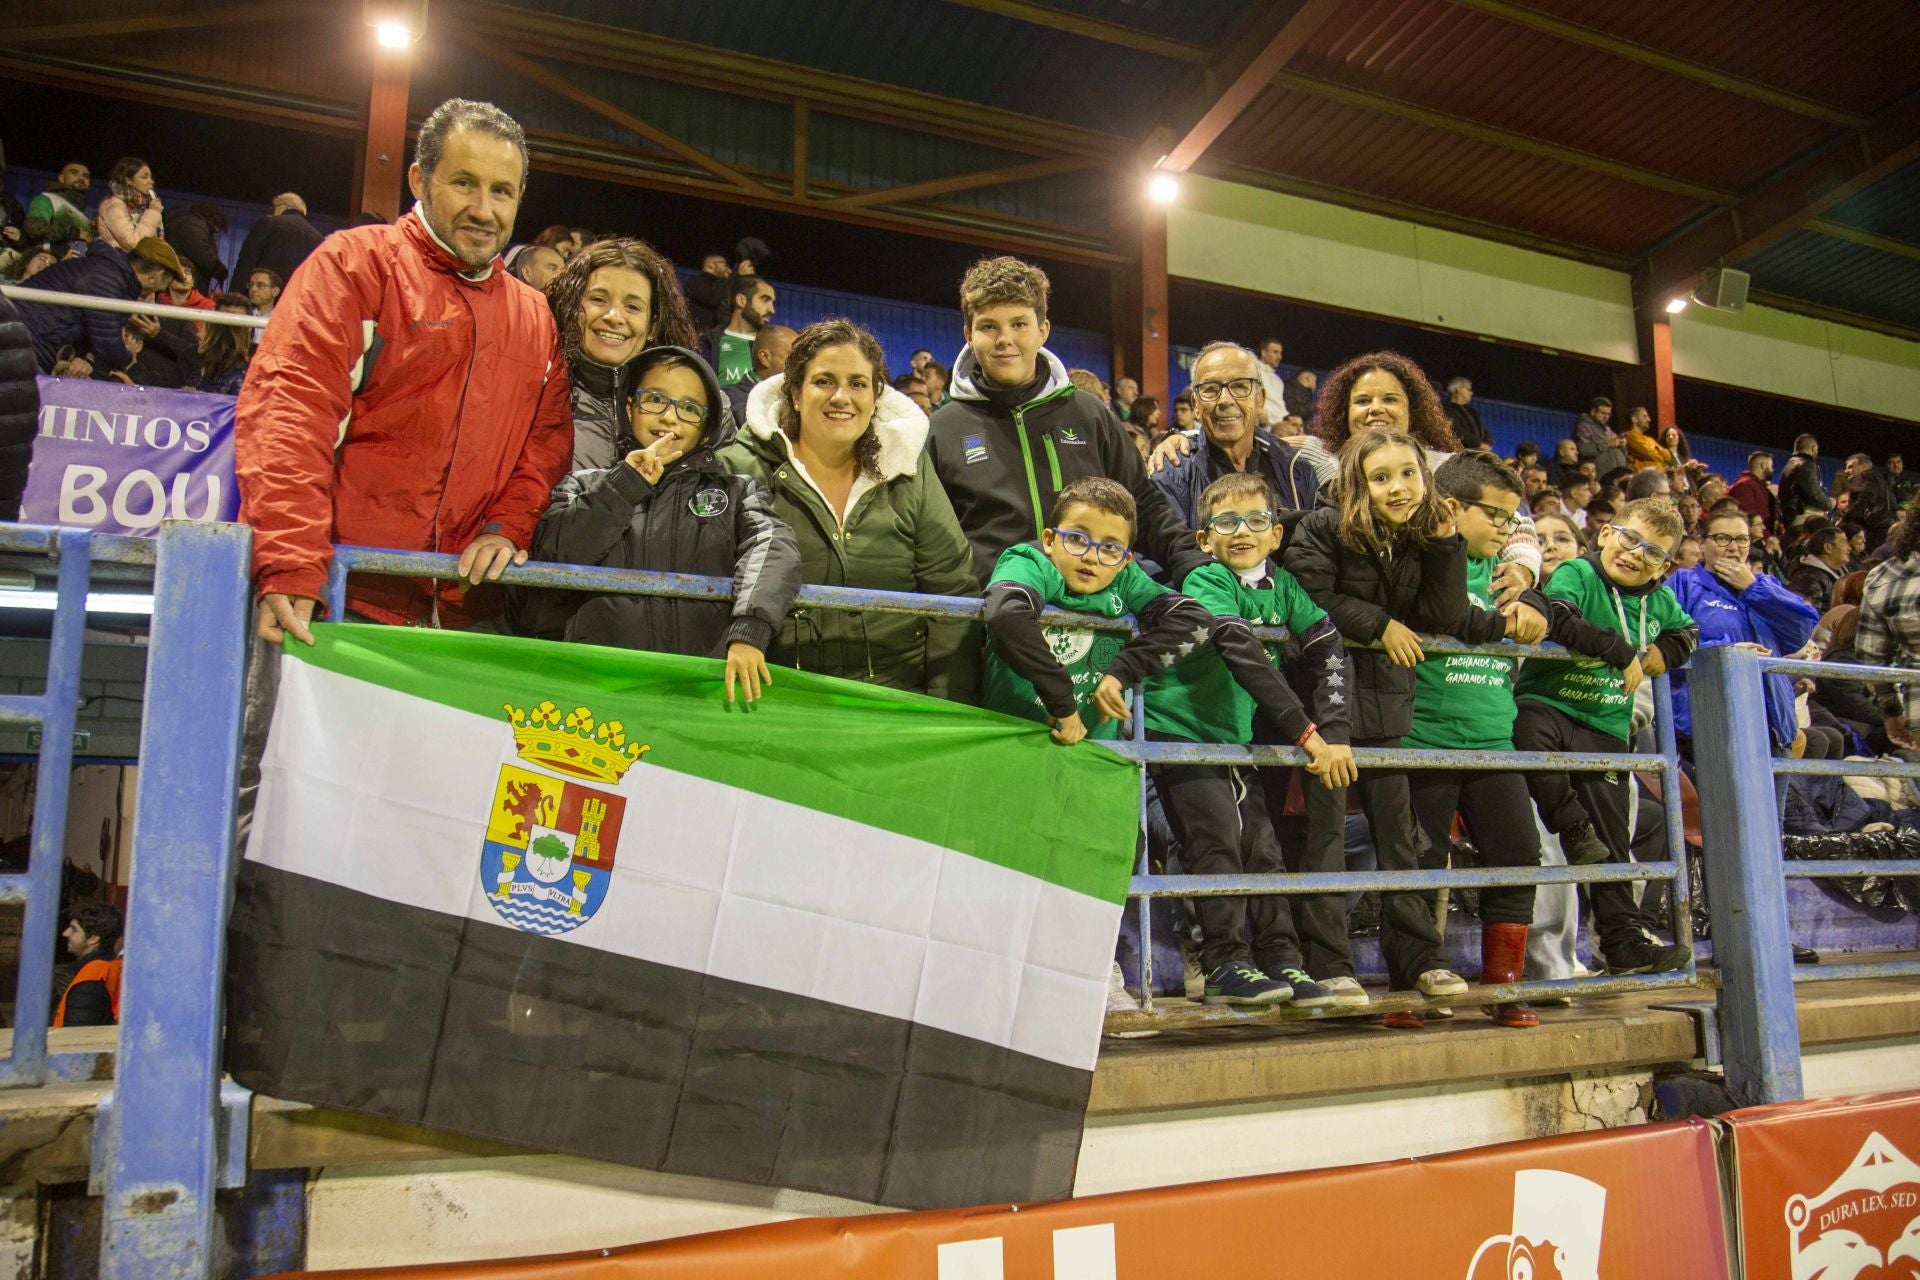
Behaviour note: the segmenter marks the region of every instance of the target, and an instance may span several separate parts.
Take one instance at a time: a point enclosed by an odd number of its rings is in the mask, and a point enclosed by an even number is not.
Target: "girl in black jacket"
[[[1415,684],[1413,668],[1424,656],[1417,631],[1458,636],[1467,619],[1466,552],[1435,490],[1422,448],[1410,436],[1395,430],[1373,429],[1354,435],[1341,450],[1336,505],[1317,508],[1298,525],[1285,552],[1284,565],[1351,643],[1380,647],[1354,650],[1351,728],[1353,746],[1396,748],[1412,724]],[[1465,994],[1467,983],[1447,968],[1429,893],[1381,893],[1381,939],[1391,988],[1436,997]],[[1382,871],[1414,870],[1419,864],[1420,839],[1415,833],[1407,772],[1370,766],[1362,768],[1357,785]]]
[[[568,641],[724,658],[727,699],[733,702],[737,682],[751,703],[771,679],[764,655],[800,585],[800,558],[793,531],[775,512],[770,494],[757,480],[728,472],[713,456],[734,434],[730,411],[711,368],[689,349],[667,346],[644,350],[633,362],[632,437],[621,441],[625,457],[608,467],[576,471],[558,485],[533,539],[533,553],[538,560],[732,578],[732,601],[705,601],[622,594],[586,596],[565,626]]]

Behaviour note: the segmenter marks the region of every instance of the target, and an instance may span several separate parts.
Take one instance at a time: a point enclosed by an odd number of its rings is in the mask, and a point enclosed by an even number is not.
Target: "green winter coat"
[[[746,420],[735,440],[716,455],[732,471],[758,479],[773,496],[775,511],[792,529],[800,547],[802,583],[968,597],[979,595],[969,546],[926,453],[927,418],[903,393],[884,387],[875,411],[882,481],[853,500],[842,527],[823,497],[793,463],[790,442],[774,418],[785,376],[779,374],[756,385],[749,396]],[[971,702],[979,672],[967,622],[938,622],[912,615],[830,610],[802,605],[793,609],[774,639],[768,658],[781,665]]]

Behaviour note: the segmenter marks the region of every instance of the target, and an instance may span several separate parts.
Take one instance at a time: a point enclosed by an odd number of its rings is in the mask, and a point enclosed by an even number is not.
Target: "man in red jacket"
[[[358,616],[395,624],[472,625],[498,609],[491,592],[466,593],[524,559],[535,526],[572,453],[568,382],[555,325],[545,299],[501,269],[495,258],[508,243],[528,172],[521,126],[492,105],[453,99],[439,106],[422,126],[408,181],[419,204],[394,224],[351,229],[326,238],[289,282],[260,344],[236,410],[235,446],[242,519],[253,524],[257,635],[276,649],[285,632],[311,643],[308,626],[326,584],[331,543],[459,553],[460,584],[370,576],[349,581],[349,609]]]
[[[1773,471],[1773,459],[1767,451],[1755,451],[1749,457],[1747,470],[1729,486],[1728,496],[1734,499],[1748,516],[1760,516],[1771,533],[1784,533],[1780,505],[1776,495],[1768,483]]]

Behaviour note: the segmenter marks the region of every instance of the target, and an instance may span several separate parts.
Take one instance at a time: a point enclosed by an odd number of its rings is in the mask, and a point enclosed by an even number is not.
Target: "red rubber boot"
[[[1500,985],[1521,981],[1524,966],[1528,926],[1521,924],[1491,924],[1483,926],[1482,939],[1483,966],[1481,980],[1483,985]],[[1488,1007],[1488,1013],[1498,1025],[1520,1028],[1539,1026],[1539,1017],[1526,1002],[1509,1002]]]

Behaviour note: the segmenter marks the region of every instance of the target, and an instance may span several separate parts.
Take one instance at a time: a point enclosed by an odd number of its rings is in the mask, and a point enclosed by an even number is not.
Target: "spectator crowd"
[[[7,227],[0,271],[37,289],[265,318],[264,330],[26,301],[18,320],[39,372],[237,394],[235,453],[243,519],[252,524],[258,610],[244,734],[243,809],[271,721],[279,645],[310,640],[334,542],[457,553],[460,581],[350,578],[346,618],[392,624],[461,627],[718,658],[727,700],[776,698],[779,665],[974,703],[1045,724],[1059,745],[1119,737],[1136,714],[1156,741],[1300,746],[1304,767],[1154,766],[1154,857],[1196,874],[1341,870],[1357,855],[1382,869],[1627,862],[1658,832],[1660,807],[1629,777],[1503,769],[1502,751],[1651,751],[1649,681],[1672,671],[1681,746],[1692,748],[1684,665],[1698,645],[1732,644],[1836,662],[1920,667],[1920,520],[1901,456],[1852,455],[1830,485],[1808,434],[1778,469],[1765,449],[1729,478],[1694,460],[1682,429],[1597,397],[1563,438],[1498,456],[1465,376],[1436,384],[1405,356],[1379,351],[1285,378],[1280,340],[1209,344],[1171,404],[1065,364],[1048,348],[1050,280],[1011,256],[981,260],[960,281],[961,342],[949,363],[922,348],[894,368],[872,333],[844,319],[786,327],[762,240],[708,254],[683,289],[670,262],[643,241],[554,226],[511,244],[528,174],[523,132],[496,107],[453,99],[421,125],[405,216],[322,237],[290,191],[250,230],[231,270],[217,257],[218,209],[167,210],[144,160],[120,159],[91,215],[87,166],[73,163]],[[1341,895],[1200,899],[1188,926],[1195,995],[1212,1003],[1365,1009],[1347,903]],[[1672,971],[1689,959],[1633,884],[1479,892],[1481,983],[1572,976],[1588,955],[1613,973]],[[1829,758],[1914,751],[1915,688],[1768,677],[1769,726],[1775,754]],[[1387,1023],[1416,1030],[1469,988],[1449,964],[1432,893],[1378,894],[1373,910],[1391,991],[1420,998]],[[729,602],[550,592],[497,581],[526,559],[712,575],[734,582]],[[984,624],[790,607],[801,583],[984,598]],[[1915,811],[1883,801],[1860,814],[1830,793],[1840,779],[1797,778],[1779,789],[1783,824],[1797,835],[1846,809],[1861,831]],[[1356,768],[1356,746],[1461,752],[1459,769]],[[1471,644],[1558,642],[1580,661],[1427,651],[1435,635]],[[1042,623],[1047,608],[1138,622],[1133,639]],[[1489,1006],[1501,1026],[1537,1024],[1525,1002]],[[82,922],[76,944],[98,951],[108,930]],[[1117,961],[1110,1010],[1133,1006]],[[1254,626],[1284,627],[1286,644],[1258,639]],[[1596,949],[1575,947],[1589,917]]]

